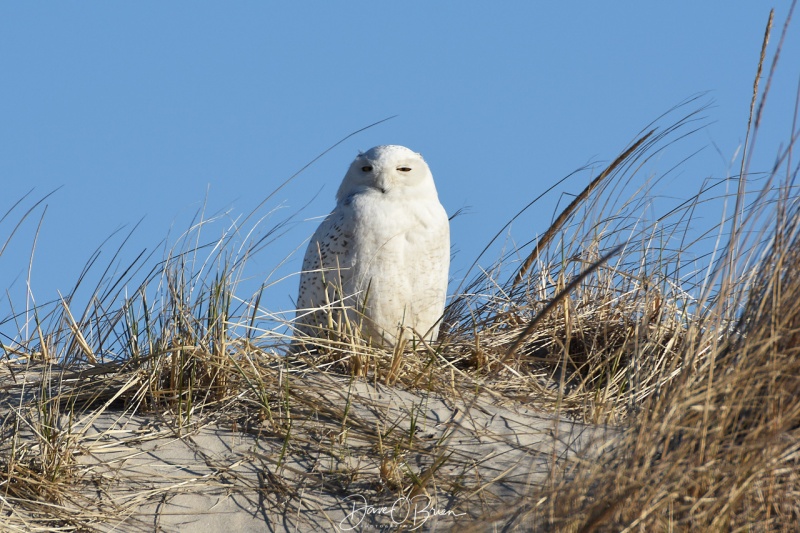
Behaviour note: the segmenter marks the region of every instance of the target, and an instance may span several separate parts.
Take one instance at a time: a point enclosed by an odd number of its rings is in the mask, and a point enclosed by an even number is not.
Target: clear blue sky
[[[281,208],[261,224],[265,229],[301,209],[296,225],[248,264],[247,274],[258,282],[315,230],[317,218],[329,212],[338,183],[356,152],[381,144],[403,144],[423,154],[433,170],[442,202],[449,213],[468,208],[452,225],[454,287],[479,251],[514,212],[559,179],[587,162],[612,160],[651,120],[686,98],[705,90],[715,105],[705,113],[709,125],[674,157],[704,149],[671,179],[667,194],[690,197],[705,177],[737,173],[734,157],[744,138],[752,83],[770,5],[760,2],[351,2],[306,2],[88,2],[76,3],[6,2],[0,4],[0,214],[33,187],[33,195],[0,224],[0,245],[34,200],[60,188],[48,198],[33,262],[32,289],[38,303],[70,291],[94,250],[115,230],[142,222],[124,248],[123,260],[156,249],[162,239],[174,240],[207,198],[209,212],[227,211],[232,219],[247,214],[282,182],[343,136],[390,115],[398,117],[346,140],[270,199],[259,213]],[[779,143],[788,140],[800,66],[800,26],[786,40],[753,170],[769,168]],[[27,264],[34,233],[44,208],[40,206],[22,225],[0,260],[0,319],[8,314],[8,294],[16,308],[23,307]],[[546,229],[560,196],[556,192],[512,228],[512,236],[523,243]],[[296,289],[296,277],[275,285],[264,305],[275,312],[289,308]],[[779,2],[770,52],[775,49],[789,2]],[[121,240],[119,234],[105,244],[98,265],[108,264]],[[277,277],[299,270],[302,250],[278,269]],[[577,193],[589,178],[586,174],[559,187],[558,192]]]

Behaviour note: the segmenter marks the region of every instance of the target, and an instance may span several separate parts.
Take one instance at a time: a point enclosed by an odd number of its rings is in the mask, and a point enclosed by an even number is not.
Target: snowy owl
[[[297,326],[300,336],[320,337],[328,327],[345,331],[343,319],[350,325],[360,327],[362,336],[377,344],[392,346],[412,328],[427,341],[436,340],[446,297],[450,253],[448,216],[440,203],[430,169],[420,154],[402,146],[376,146],[355,158],[338,189],[335,208],[320,225],[311,239],[304,258],[297,302]]]

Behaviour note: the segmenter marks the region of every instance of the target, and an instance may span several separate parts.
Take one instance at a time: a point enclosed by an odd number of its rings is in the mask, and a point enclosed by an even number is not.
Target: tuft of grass
[[[670,330],[669,341],[656,351],[647,353],[646,363],[635,370],[654,377],[652,393],[636,396],[638,408],[628,419],[626,432],[614,450],[597,463],[558,473],[550,487],[533,491],[503,512],[485,514],[483,520],[467,529],[481,530],[493,523],[512,528],[566,531],[793,531],[800,522],[798,463],[800,444],[800,277],[796,268],[800,246],[800,206],[794,184],[799,170],[790,163],[797,132],[788,144],[779,151],[777,164],[752,203],[747,201],[744,184],[746,172],[743,164],[727,241],[722,243],[705,292],[697,295],[702,304],[682,308],[693,311]],[[762,48],[751,109],[756,109],[758,83],[765,55]],[[658,293],[644,300],[643,316],[648,316],[646,302],[666,303]],[[763,42],[765,47],[772,24],[771,14]],[[766,92],[757,108],[762,110]],[[746,149],[742,161],[750,160]],[[673,303],[671,314],[680,308]]]

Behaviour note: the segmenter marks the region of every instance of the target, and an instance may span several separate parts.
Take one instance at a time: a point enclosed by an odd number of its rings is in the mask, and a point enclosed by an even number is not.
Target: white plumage
[[[439,200],[431,172],[421,155],[401,146],[377,146],[356,157],[345,176],[336,195],[337,205],[315,232],[305,253],[297,303],[298,308],[296,321],[299,334],[314,337],[324,336],[323,330],[329,326],[329,318],[336,322],[343,320],[342,308],[351,324],[361,324],[362,335],[379,344],[394,345],[401,334],[408,337],[408,326],[430,341],[436,339],[446,299],[450,254],[448,217]]]

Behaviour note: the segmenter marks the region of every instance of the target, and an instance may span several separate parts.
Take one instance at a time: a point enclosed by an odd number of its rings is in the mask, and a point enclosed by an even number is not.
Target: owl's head
[[[358,155],[350,166],[337,193],[337,201],[340,202],[352,195],[362,193],[392,195],[409,193],[418,196],[438,199],[431,171],[421,155],[405,147],[396,145],[384,145],[375,147]]]

